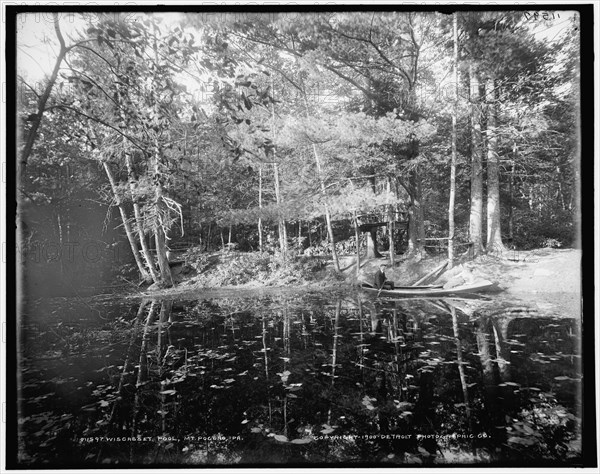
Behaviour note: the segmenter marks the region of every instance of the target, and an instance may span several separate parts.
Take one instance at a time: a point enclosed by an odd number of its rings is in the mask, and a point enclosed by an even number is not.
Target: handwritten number
[[[548,11],[540,13],[538,12],[524,12],[523,14],[525,18],[526,21],[535,20],[539,20],[537,19],[541,17],[543,20],[547,21],[551,19],[555,19],[560,18],[560,14],[558,14],[554,12],[546,12]]]

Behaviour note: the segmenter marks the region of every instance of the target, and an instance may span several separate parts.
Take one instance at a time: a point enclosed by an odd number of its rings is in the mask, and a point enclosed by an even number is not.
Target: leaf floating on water
[[[555,379],[553,380],[562,381],[571,380],[571,378],[567,376],[558,376],[553,378]]]
[[[288,393],[286,396],[289,398],[298,398],[298,396],[292,393]]]
[[[168,389],[170,390],[166,390],[159,392],[159,393],[163,395],[171,395],[176,393],[176,390],[172,389]]]
[[[274,439],[280,442],[287,442],[289,441],[287,437],[283,435],[274,435]]]
[[[242,421],[241,424],[246,424],[250,421],[247,419],[246,419]]]
[[[375,408],[371,402],[372,401],[376,401],[376,399],[374,398],[372,398],[367,395],[366,394],[363,398],[362,403],[366,408],[370,410],[374,410]]]
[[[313,438],[300,438],[302,439],[297,439],[291,440],[291,443],[296,444],[307,444],[313,441]]]
[[[225,379],[224,382],[225,383],[229,384],[235,382],[235,380],[231,378],[227,379]]]
[[[253,433],[260,433],[261,431],[261,429],[256,427],[252,427],[250,431]]]
[[[513,382],[506,382],[505,385],[512,386],[516,386],[516,387],[520,386],[520,384]]]
[[[396,408],[399,410],[404,410],[404,411],[408,408],[412,408],[413,406],[413,404],[409,402],[401,402],[394,400]]]

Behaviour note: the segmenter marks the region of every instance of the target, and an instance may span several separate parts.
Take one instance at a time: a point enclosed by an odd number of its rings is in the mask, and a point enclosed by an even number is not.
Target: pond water
[[[161,465],[196,466],[221,465],[421,465],[444,464],[535,465],[578,465],[581,461],[581,331],[579,315],[555,315],[536,308],[483,299],[435,299],[373,300],[361,294],[281,293],[265,294],[230,293],[171,300],[139,300],[110,297],[45,299],[26,304],[21,319],[19,353],[19,461],[23,466],[74,467]]]

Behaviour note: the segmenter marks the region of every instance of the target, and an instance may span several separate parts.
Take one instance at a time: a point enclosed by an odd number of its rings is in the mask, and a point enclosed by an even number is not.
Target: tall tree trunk
[[[373,226],[367,228],[367,248],[366,259],[381,258],[382,256],[377,248],[377,227]]]
[[[154,146],[153,155],[154,164],[155,198],[155,211],[156,215],[155,219],[154,228],[157,257],[162,284],[172,288],[173,284],[172,275],[167,254],[167,248],[166,243],[168,227],[168,222],[163,218],[168,215],[168,211],[164,202],[162,184],[161,180],[162,174],[160,167],[162,152],[159,142],[157,131],[153,131]],[[154,118],[156,127],[160,127],[158,120],[160,116],[158,86],[159,81],[155,81],[154,108]],[[159,64],[158,47],[155,38],[153,46],[156,71],[159,69]],[[156,23],[154,34],[158,34]]]
[[[388,204],[387,214],[388,230],[389,253],[390,263],[392,269],[395,264],[395,256],[394,233],[394,212],[393,204]],[[392,179],[388,178],[387,183],[387,187],[388,195],[391,194],[391,180]]]
[[[203,245],[202,232],[202,225],[200,221],[198,224],[199,241],[198,239],[199,248],[202,249],[203,249],[204,243]]]
[[[131,153],[126,151],[124,154],[128,177],[127,178],[133,206],[136,228],[146,265],[152,278],[154,283],[158,283],[160,278],[156,270],[153,257],[148,248],[146,241],[144,229],[144,222],[138,201],[136,189],[136,178]],[[123,109],[121,106],[121,99],[126,96],[121,89],[121,85],[117,83],[116,86],[117,90],[116,99],[118,106],[119,115],[123,126],[128,122]],[[123,137],[122,143],[124,148],[127,146]],[[120,67],[120,60],[116,65]]]
[[[285,224],[285,220],[280,216],[278,219],[278,232],[280,245],[280,249],[284,260],[286,260],[287,256],[287,232]],[[279,207],[281,205],[282,201],[280,189],[280,185],[278,163],[274,161],[273,166],[274,179],[275,187],[276,201]]]
[[[328,203],[325,203],[325,215],[328,235],[330,243],[334,267],[336,273],[340,273],[340,268],[339,261],[336,249],[331,216]],[[324,180],[323,180],[321,164],[316,144],[312,143],[312,147],[317,168],[317,172],[321,189],[321,193],[326,201],[327,195]]]
[[[212,228],[212,224],[210,221],[207,232],[206,245],[206,250],[207,252],[210,251],[211,235]]]
[[[499,159],[497,151],[497,96],[494,78],[488,80],[487,95],[490,101],[488,108],[488,121],[487,132],[488,136],[487,165],[487,241],[486,248],[487,252],[492,252],[500,254],[504,253],[505,249],[501,238],[500,207],[499,180]]]
[[[162,283],[169,287],[173,286],[173,282],[172,275],[167,255],[166,240],[166,235],[161,224],[160,223],[155,226],[155,240],[157,255],[157,257]]]
[[[22,177],[25,174],[29,156],[30,156],[32,151],[39,127],[40,127],[47,102],[55,83],[62,63],[66,55],[70,48],[67,48],[59,26],[59,15],[54,11],[53,18],[54,28],[60,47],[54,66],[53,70],[46,84],[44,91],[38,100],[38,108],[30,130],[27,136],[26,142],[20,160],[20,171]]]
[[[408,250],[410,254],[417,255],[421,255],[423,251],[424,241],[425,236],[424,229],[422,202],[422,188],[421,177],[418,169],[415,169],[410,172],[409,179],[410,198],[409,213],[409,237]]]
[[[259,246],[259,251],[262,253],[264,249],[263,246],[263,229],[262,218],[259,213],[258,224]],[[259,210],[262,210],[262,164],[259,167]]]
[[[137,231],[140,243],[147,267],[154,282],[157,283],[160,279],[155,267],[153,259],[146,243],[143,220],[137,197],[135,186],[135,179],[131,155],[126,152],[126,162],[128,173],[128,181],[132,200]]]
[[[163,216],[167,214],[166,210],[164,209],[162,185],[160,181],[160,148],[155,138],[154,163],[154,170],[156,182],[155,185],[155,203],[156,215],[154,225],[154,231],[156,251],[161,280],[162,284],[172,288],[173,284],[172,275],[167,255],[166,236],[166,224],[163,220]]]
[[[329,207],[327,203],[327,195],[322,170],[321,162],[316,144],[312,142],[312,149],[317,169],[317,173],[323,198],[325,202],[325,215],[328,235],[330,243],[334,268],[336,273],[341,273],[336,247],[335,239],[333,231],[331,215]],[[309,119],[309,108],[306,90],[302,88],[302,94],[305,107],[305,116]]]
[[[60,263],[61,273],[61,277],[64,278],[65,272],[63,255],[62,255],[64,247],[63,228],[61,216],[61,209],[60,205],[56,212],[57,220],[57,224],[59,240],[59,250],[57,255]]]
[[[141,259],[136,239],[134,233],[128,220],[126,210],[121,198],[118,193],[117,185],[109,165],[106,161],[103,161],[103,165],[111,186],[111,187],[115,201],[119,209],[124,228],[135,260],[141,277],[147,282],[153,281],[152,280],[151,276],[145,268]]]
[[[278,219],[278,229],[280,245],[280,248],[284,261],[287,259],[287,231],[285,221],[281,215]],[[281,206],[282,201],[281,197],[278,164],[276,161],[276,153],[274,148],[273,151],[273,156],[274,164],[273,162],[276,199],[278,206]],[[272,101],[271,112],[271,139],[275,142],[275,112],[274,101]],[[271,93],[273,100],[275,96],[273,75],[271,75]]]
[[[453,72],[455,87],[455,93],[452,117],[451,158],[449,208],[448,213],[449,222],[448,241],[448,268],[452,270],[454,259],[454,242],[455,224],[454,220],[456,184],[457,139],[457,125],[458,103],[459,94],[458,73],[458,36],[457,13],[453,13],[453,31],[454,51]]]
[[[509,204],[508,229],[509,237],[511,245],[514,245],[514,181],[515,171],[516,153],[517,149],[515,143],[513,149],[513,158],[511,164],[511,168],[509,184]]]
[[[355,210],[353,213],[353,219],[355,235],[356,247],[356,274],[357,278],[358,278],[360,270],[360,234],[356,212]]]
[[[472,63],[469,67],[470,86],[471,118],[471,197],[470,208],[469,229],[470,241],[473,242],[473,251],[475,257],[481,254],[483,250],[482,222],[483,216],[483,177],[482,154],[483,145],[481,127],[481,111],[482,111],[480,94],[479,90],[480,86],[478,73]]]
[[[582,140],[580,139],[581,131],[581,116],[579,112],[579,102],[576,100],[575,129],[577,132],[577,136],[574,159],[572,160],[573,182],[573,186],[571,196],[572,206],[570,203],[569,207],[574,209],[572,213],[575,232],[573,247],[578,249],[582,249],[582,213],[581,172]]]
[[[326,206],[326,214],[325,214],[327,225],[327,229],[330,242],[334,269],[337,274],[341,272],[339,263],[339,259],[337,253],[335,240],[333,231],[331,215],[328,206]]]

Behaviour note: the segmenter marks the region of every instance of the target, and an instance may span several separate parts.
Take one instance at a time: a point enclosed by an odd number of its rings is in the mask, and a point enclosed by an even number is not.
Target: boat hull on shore
[[[451,288],[445,288],[437,286],[432,286],[410,287],[406,286],[400,287],[394,287],[394,289],[384,289],[380,290],[376,288],[362,284],[361,289],[369,294],[386,297],[401,297],[424,296],[449,296],[457,294],[472,293],[477,293],[489,290],[496,285],[488,280],[482,280],[471,284],[463,285]]]

